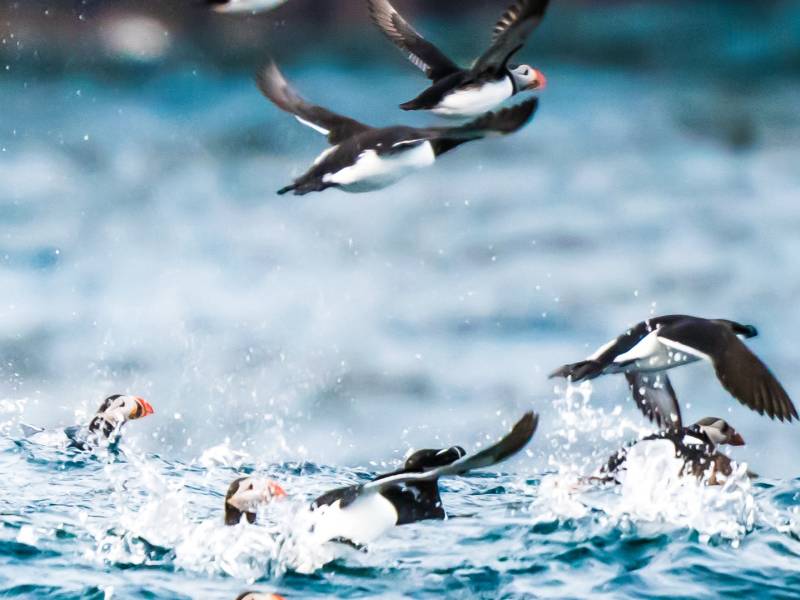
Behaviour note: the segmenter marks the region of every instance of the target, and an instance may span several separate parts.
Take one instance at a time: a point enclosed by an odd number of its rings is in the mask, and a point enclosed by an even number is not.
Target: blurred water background
[[[189,2],[25,2],[0,2],[0,410],[7,444],[2,460],[5,561],[0,568],[4,595],[27,597],[14,582],[32,580],[42,564],[64,579],[40,597],[110,597],[103,586],[113,581],[117,597],[230,597],[251,574],[225,577],[148,554],[139,562],[106,551],[93,527],[121,528],[140,500],[107,490],[141,485],[156,514],[174,505],[166,481],[193,499],[177,502],[189,520],[215,519],[224,487],[235,471],[231,452],[244,452],[251,467],[272,465],[309,495],[395,463],[410,449],[459,443],[473,450],[532,407],[543,417],[529,454],[502,467],[509,474],[448,484],[456,509],[477,502],[488,513],[485,523],[428,524],[397,533],[387,548],[413,548],[412,557],[378,549],[362,572],[355,557],[309,580],[293,574],[279,584],[309,595],[472,594],[499,597],[663,596],[705,596],[704,577],[724,581],[742,561],[770,563],[729,591],[749,597],[771,581],[773,598],[797,588],[798,549],[796,529],[798,429],[748,412],[726,394],[707,365],[680,369],[672,377],[688,421],[712,414],[726,417],[749,442],[734,454],[769,482],[741,493],[786,515],[770,526],[718,548],[701,540],[704,529],[681,521],[643,541],[645,559],[623,547],[631,529],[602,521],[600,535],[614,547],[578,551],[597,523],[526,512],[543,494],[538,476],[549,471],[591,468],[609,451],[645,430],[621,377],[595,382],[587,414],[569,406],[546,374],[652,314],[684,313],[752,322],[762,334],[750,344],[800,400],[799,298],[800,292],[800,5],[790,0],[694,2],[554,1],[546,20],[519,57],[546,72],[549,81],[535,122],[518,134],[462,147],[429,169],[377,194],[349,195],[335,191],[298,198],[274,195],[325,147],[325,140],[264,101],[253,84],[254,70],[272,54],[305,97],[370,124],[435,123],[431,116],[403,113],[396,105],[415,96],[426,81],[370,24],[362,1],[293,0],[268,15],[214,15]],[[17,446],[19,420],[51,426],[83,420],[109,392],[144,395],[158,414],[128,427],[128,442],[152,463],[136,464],[125,483],[119,466],[76,467]],[[427,35],[465,65],[483,49],[505,2],[396,1],[397,6]],[[439,566],[427,550],[466,541],[475,543]],[[525,565],[484,567],[508,537],[501,555]],[[537,574],[544,573],[571,588],[538,586]],[[199,461],[222,448],[222,468]],[[565,547],[552,555],[539,548],[563,540]],[[692,566],[664,565],[665,553]],[[164,487],[139,483],[144,471]],[[404,560],[424,574],[409,579]]]

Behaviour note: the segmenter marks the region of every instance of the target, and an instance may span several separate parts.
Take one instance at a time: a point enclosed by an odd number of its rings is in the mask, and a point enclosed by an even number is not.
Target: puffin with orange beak
[[[746,445],[743,437],[730,425],[724,419],[716,417],[705,417],[690,426],[663,431],[646,437],[618,451],[609,460],[601,469],[601,477],[595,478],[604,481],[617,481],[617,473],[624,468],[628,453],[633,446],[658,440],[668,440],[675,446],[675,456],[684,461],[683,476],[705,477],[709,485],[720,485],[733,471],[730,458],[717,450],[720,445],[741,446]]]
[[[408,458],[402,468],[390,473],[379,475],[368,483],[337,488],[318,497],[310,506],[313,524],[310,530],[320,543],[334,541],[359,547],[372,541],[392,527],[430,519],[442,520],[447,517],[439,492],[438,481],[443,477],[463,475],[475,469],[490,467],[513,456],[525,447],[534,434],[538,423],[538,416],[531,411],[518,421],[509,433],[495,444],[469,457],[462,447],[456,446],[439,450],[429,449],[417,451]],[[236,479],[230,486],[225,498],[225,524],[234,526],[245,519],[250,523],[255,523],[258,508],[287,494],[276,482],[254,477]]]
[[[122,428],[128,421],[142,418],[154,414],[153,406],[141,397],[128,395],[115,394],[105,398],[88,425],[76,425],[56,430],[48,430],[24,424],[20,424],[27,441],[50,446],[58,445],[66,449],[74,449],[87,452],[100,445],[115,447],[119,442]]]
[[[427,110],[441,116],[457,118],[478,116],[493,109],[502,102],[520,92],[544,90],[547,78],[538,70],[528,65],[510,65],[511,58],[523,47],[528,36],[544,19],[549,0],[515,0],[503,14],[495,26],[490,47],[467,69],[462,69],[433,44],[422,37],[397,11],[388,0],[368,0],[368,8],[374,24],[406,55],[410,62],[424,72],[433,84],[413,99],[400,105],[403,110]]]

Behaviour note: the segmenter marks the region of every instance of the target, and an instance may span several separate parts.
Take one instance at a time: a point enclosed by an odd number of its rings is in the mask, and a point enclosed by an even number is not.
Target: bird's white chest
[[[377,190],[388,186],[412,172],[432,165],[435,161],[435,155],[432,145],[428,140],[421,143],[409,144],[407,149],[402,149],[403,143],[395,145],[399,150],[390,154],[380,155],[374,150],[366,150],[359,155],[355,163],[336,172],[327,174],[323,177],[323,181],[336,184],[346,191],[351,192],[365,192]]]
[[[480,115],[490,110],[513,95],[514,91],[510,77],[506,77],[501,80],[484,83],[483,85],[457,89],[446,95],[436,107],[431,110],[436,114],[451,117],[468,117]]]
[[[635,369],[640,372],[651,371],[660,371],[700,360],[698,356],[691,354],[684,350],[665,344],[658,334],[658,329],[647,335],[635,346],[625,353],[618,355],[614,360],[615,364],[621,365],[633,362]]]
[[[367,544],[380,536],[396,524],[398,517],[397,511],[391,503],[379,493],[362,495],[344,509],[340,508],[340,500],[329,506],[321,507],[314,512],[314,535],[320,543],[339,538],[344,538],[360,544]]]

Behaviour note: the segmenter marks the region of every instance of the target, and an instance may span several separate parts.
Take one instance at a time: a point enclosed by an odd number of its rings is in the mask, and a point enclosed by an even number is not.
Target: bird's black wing
[[[302,123],[327,136],[330,144],[337,144],[353,136],[371,130],[369,126],[316,105],[311,104],[304,100],[291,86],[286,80],[274,62],[271,62],[259,72],[256,79],[260,91],[279,108],[294,115]]]
[[[362,485],[352,485],[335,489],[325,493],[317,498],[311,505],[313,509],[334,504],[337,501],[341,500],[341,506],[344,507],[352,503],[359,495]]]
[[[505,69],[509,60],[524,44],[527,38],[543,19],[550,0],[515,0],[513,4],[504,12],[494,29],[492,44],[488,50],[476,61],[472,69],[472,73],[481,73],[486,71],[498,73]]]
[[[485,113],[479,117],[461,126],[453,127],[428,128],[425,132],[425,136],[433,139],[440,138],[456,140],[464,140],[480,138],[493,134],[505,135],[517,131],[532,119],[538,108],[539,102],[538,98],[531,98],[526,101],[498,111]]]
[[[728,325],[710,320],[697,320],[691,323],[678,323],[661,329],[658,334],[659,340],[666,345],[671,345],[677,351],[684,352],[708,359],[713,363],[717,376],[724,388],[741,403],[761,414],[765,413],[770,417],[790,421],[798,418],[798,413],[784,388],[763,362],[742,342]]]
[[[606,367],[612,363],[616,357],[629,351],[654,330],[655,325],[649,320],[639,323],[618,337],[599,349],[593,356],[585,360],[565,365],[550,373],[549,378],[562,377],[576,382],[586,379],[592,379],[600,375]]]
[[[424,72],[429,79],[435,81],[461,70],[454,62],[445,55],[434,45],[423,38],[396,10],[388,0],[368,0],[369,13],[373,21],[392,42],[402,50],[413,64]]]
[[[682,428],[682,420],[679,406],[675,392],[668,377],[665,372],[645,373],[632,372],[625,374],[636,404],[644,415],[664,430],[678,430]]]
[[[436,480],[442,477],[462,475],[472,470],[492,466],[512,456],[521,450],[530,440],[534,434],[538,423],[538,415],[532,412],[527,412],[514,426],[511,432],[495,444],[476,454],[462,458],[448,465],[443,466],[421,473],[404,473],[366,483],[360,488],[360,493],[381,493],[384,489],[401,484],[412,484],[425,481]]]

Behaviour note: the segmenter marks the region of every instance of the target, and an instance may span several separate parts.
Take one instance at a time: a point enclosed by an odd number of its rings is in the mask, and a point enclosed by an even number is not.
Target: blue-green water
[[[564,468],[536,475],[488,473],[443,483],[443,500],[453,518],[443,522],[428,522],[397,528],[364,551],[317,547],[304,543],[297,515],[311,498],[334,485],[367,480],[370,471],[305,463],[255,463],[220,446],[193,463],[179,462],[154,455],[101,460],[71,457],[49,449],[4,440],[1,457],[3,473],[12,473],[21,486],[5,485],[2,490],[2,598],[232,598],[245,588],[278,591],[288,597],[332,597],[639,598],[795,597],[800,578],[800,480],[764,480],[752,485],[746,476],[735,476],[725,487],[712,489],[690,484],[669,487],[638,480],[635,486],[606,489],[582,485]],[[231,479],[244,470],[280,480],[292,499],[261,518],[260,525],[223,526],[221,516],[222,493]],[[561,413],[565,423],[587,408]],[[546,443],[536,439],[530,448],[537,455]],[[526,471],[531,459],[516,461],[517,471]]]
[[[649,431],[620,379],[608,378],[568,395],[545,377],[650,314],[685,313],[750,322],[762,333],[749,344],[777,374],[796,401],[800,398],[800,330],[798,258],[800,254],[800,84],[792,69],[796,7],[745,28],[752,15],[741,6],[735,24],[698,25],[709,13],[688,11],[669,21],[661,3],[651,21],[628,6],[621,20],[606,8],[596,25],[585,15],[576,27],[613,57],[609,39],[641,22],[631,41],[642,53],[616,64],[577,46],[581,37],[565,20],[541,36],[562,51],[530,53],[551,82],[534,123],[514,136],[465,145],[431,168],[379,193],[351,196],[335,191],[297,199],[274,196],[324,148],[324,140],[266,103],[253,85],[251,70],[180,49],[177,58],[132,66],[115,55],[97,62],[45,53],[48,40],[17,35],[1,54],[9,63],[0,80],[0,477],[0,598],[230,598],[247,588],[280,592],[287,597],[641,598],[798,597],[800,564],[799,425],[773,423],[733,402],[704,364],[677,370],[673,379],[688,421],[712,414],[726,417],[749,443],[731,456],[762,476],[751,483],[741,470],[723,489],[662,481],[663,455],[639,465],[637,484],[602,490],[578,482],[619,446]],[[453,519],[398,528],[363,553],[308,547],[297,520],[309,498],[392,467],[412,448],[460,445],[474,451],[531,408],[542,414],[540,428],[526,453],[493,471],[443,483],[444,501]],[[420,90],[421,78],[376,34],[371,42],[382,59],[357,63],[310,46],[282,67],[306,97],[370,123],[430,123],[432,119],[394,108]],[[156,415],[129,425],[121,459],[69,456],[20,441],[19,422],[55,426],[83,422],[106,394],[136,392],[154,404]],[[253,470],[279,480],[293,498],[252,527],[221,526],[222,495],[237,473]],[[701,31],[707,61],[689,60],[696,43],[674,44],[676,64],[665,58],[667,34],[686,21]]]

